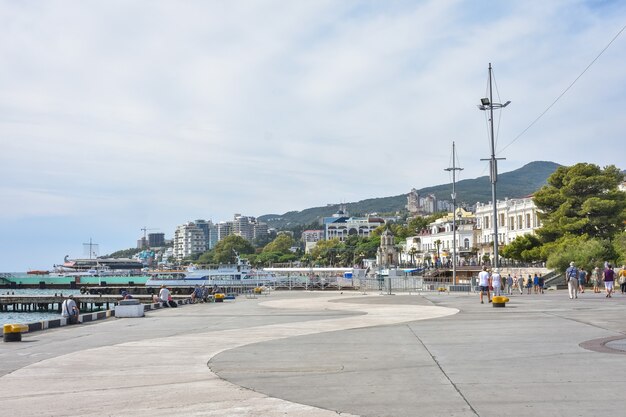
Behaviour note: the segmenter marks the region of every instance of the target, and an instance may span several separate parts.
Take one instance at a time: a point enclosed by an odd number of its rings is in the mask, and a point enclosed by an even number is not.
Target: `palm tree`
[[[436,247],[437,253],[437,257],[435,263],[436,267],[437,265],[437,263],[440,262],[440,247],[442,243],[440,239],[437,239],[434,243]]]
[[[416,254],[418,253],[417,249],[415,247],[411,247],[408,252],[409,256],[410,254],[411,261],[411,265],[415,265],[414,259]]]

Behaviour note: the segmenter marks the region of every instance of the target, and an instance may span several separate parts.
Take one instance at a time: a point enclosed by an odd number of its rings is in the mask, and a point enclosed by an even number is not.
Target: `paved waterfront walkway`
[[[269,296],[220,304],[201,304],[153,312],[141,319],[116,319],[25,335],[22,343],[3,343],[0,352],[0,398],[5,410],[15,416],[132,416],[191,415],[228,416],[574,416],[623,415],[626,399],[621,393],[626,379],[626,314],[626,297],[585,293],[577,300],[569,300],[564,290],[540,295],[515,295],[504,310],[479,304],[477,295],[458,294],[394,295],[343,293],[276,292]]]

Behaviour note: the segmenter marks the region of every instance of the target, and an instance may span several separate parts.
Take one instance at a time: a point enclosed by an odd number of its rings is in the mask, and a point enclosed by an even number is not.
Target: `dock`
[[[60,312],[62,303],[67,297],[60,294],[56,295],[0,295],[0,311],[5,312],[13,311],[16,312],[30,312],[43,311]],[[104,310],[108,310],[124,298],[120,295],[100,294],[77,294],[73,297],[81,312]],[[137,295],[133,294],[133,298],[138,300],[143,304],[148,304],[153,302],[152,295]],[[176,300],[189,298],[188,295],[172,295],[173,299]]]

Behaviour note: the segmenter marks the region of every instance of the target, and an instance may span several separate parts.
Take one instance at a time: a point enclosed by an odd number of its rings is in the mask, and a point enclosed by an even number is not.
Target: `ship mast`
[[[456,178],[456,171],[460,171],[464,168],[456,167],[455,148],[455,143],[453,140],[452,149],[452,167],[446,168],[445,171],[452,171],[452,193],[451,195],[453,208],[452,212],[453,228],[453,258],[452,256],[453,274],[452,281],[453,285],[457,285],[457,275],[456,270],[457,258],[456,243],[457,239],[456,232],[456,192],[455,188]]]
[[[493,217],[492,221],[493,227],[493,246],[494,258],[493,267],[497,269],[499,265],[498,252],[498,219],[496,193],[497,173],[497,160],[501,160],[506,158],[496,158],[495,153],[494,125],[493,120],[493,110],[503,108],[509,105],[512,102],[508,101],[503,104],[493,102],[492,73],[492,67],[490,62],[489,64],[488,70],[489,76],[489,98],[481,98],[481,105],[478,106],[480,110],[484,111],[489,110],[490,134],[491,156],[489,159],[480,159],[483,160],[488,160],[490,163],[490,177],[492,192]]]

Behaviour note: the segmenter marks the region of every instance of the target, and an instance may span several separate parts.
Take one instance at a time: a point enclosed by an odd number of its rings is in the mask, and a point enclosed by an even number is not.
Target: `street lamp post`
[[[491,149],[491,157],[488,159],[480,159],[483,160],[488,160],[490,163],[490,177],[492,188],[493,222],[494,263],[493,268],[498,268],[498,229],[497,206],[496,193],[497,171],[497,160],[506,158],[495,158],[495,151],[494,127],[493,118],[493,110],[503,108],[509,105],[512,102],[508,101],[503,104],[493,102],[492,77],[492,67],[490,62],[489,65],[489,98],[482,98],[481,103],[478,107],[479,109],[484,111],[489,110]]]

